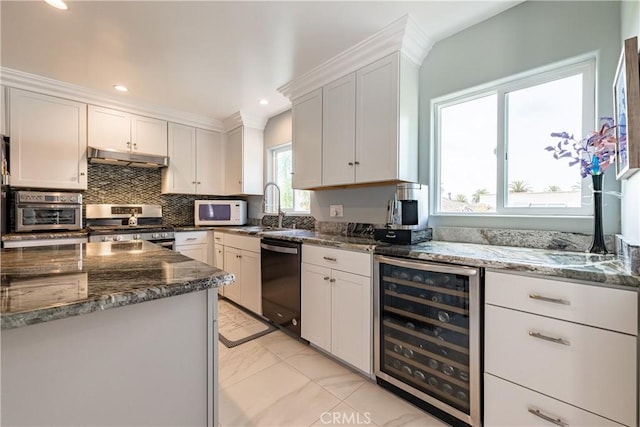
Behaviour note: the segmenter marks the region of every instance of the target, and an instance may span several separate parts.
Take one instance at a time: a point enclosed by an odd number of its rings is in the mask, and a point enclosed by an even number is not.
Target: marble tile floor
[[[447,425],[376,385],[373,381],[349,369],[320,352],[280,331],[276,331],[229,350],[219,342],[219,405],[220,411],[219,422],[221,427],[255,427],[324,426],[400,426],[439,427]]]

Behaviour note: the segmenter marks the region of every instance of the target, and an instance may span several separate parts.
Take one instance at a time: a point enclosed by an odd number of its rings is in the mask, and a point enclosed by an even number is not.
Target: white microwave
[[[243,225],[247,223],[247,202],[240,200],[196,200],[194,203],[194,217],[196,226],[211,226],[234,225]]]

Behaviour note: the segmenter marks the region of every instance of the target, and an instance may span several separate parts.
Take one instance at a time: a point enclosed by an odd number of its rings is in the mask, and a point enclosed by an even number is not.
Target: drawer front
[[[485,371],[533,390],[627,425],[636,425],[637,338],[632,336],[493,306],[487,305],[485,309]],[[562,343],[550,341],[550,339],[562,339]]]
[[[584,324],[629,334],[637,336],[638,320],[637,322],[638,302],[636,292],[561,281],[487,271],[485,281],[486,303]]]
[[[181,232],[175,233],[175,244],[176,246],[196,244],[206,244],[208,243],[206,231],[192,231],[190,232]]]
[[[225,246],[229,246],[248,251],[253,252],[260,253],[260,238],[254,237],[243,236],[232,234],[227,234],[224,238],[224,242]]]
[[[372,259],[370,254],[358,252],[304,244],[302,248],[302,261],[308,263],[339,270],[351,273],[370,277],[372,270]]]
[[[214,232],[214,241],[216,245],[224,245],[224,238],[225,234],[221,232]]]
[[[561,425],[590,427],[621,426],[620,424],[535,392],[491,375],[485,373],[484,425],[489,426],[501,426],[520,427]]]

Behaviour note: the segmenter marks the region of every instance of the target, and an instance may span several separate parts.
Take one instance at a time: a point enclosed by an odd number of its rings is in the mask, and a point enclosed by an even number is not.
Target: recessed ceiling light
[[[128,92],[128,88],[126,86],[118,84],[117,84],[113,86],[115,90],[122,92]]]
[[[260,105],[268,105],[269,103],[269,101],[268,100],[263,98],[258,101]]]
[[[46,3],[55,8],[62,10],[68,10],[68,7],[66,3],[62,0],[45,0]]]

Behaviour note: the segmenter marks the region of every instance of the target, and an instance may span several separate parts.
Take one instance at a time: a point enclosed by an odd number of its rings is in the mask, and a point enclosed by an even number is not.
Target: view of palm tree
[[[561,187],[557,185],[549,185],[545,190],[545,191],[550,192],[558,192],[562,191]]]
[[[454,198],[455,201],[463,203],[467,203],[467,197],[463,194],[456,194]]]
[[[512,182],[509,185],[510,192],[518,193],[522,193],[531,191],[531,189],[529,185],[524,181],[520,180],[516,180]]]
[[[483,189],[477,189],[472,195],[472,203],[477,204],[479,203],[481,196],[489,194],[489,192],[487,189],[481,188]]]

